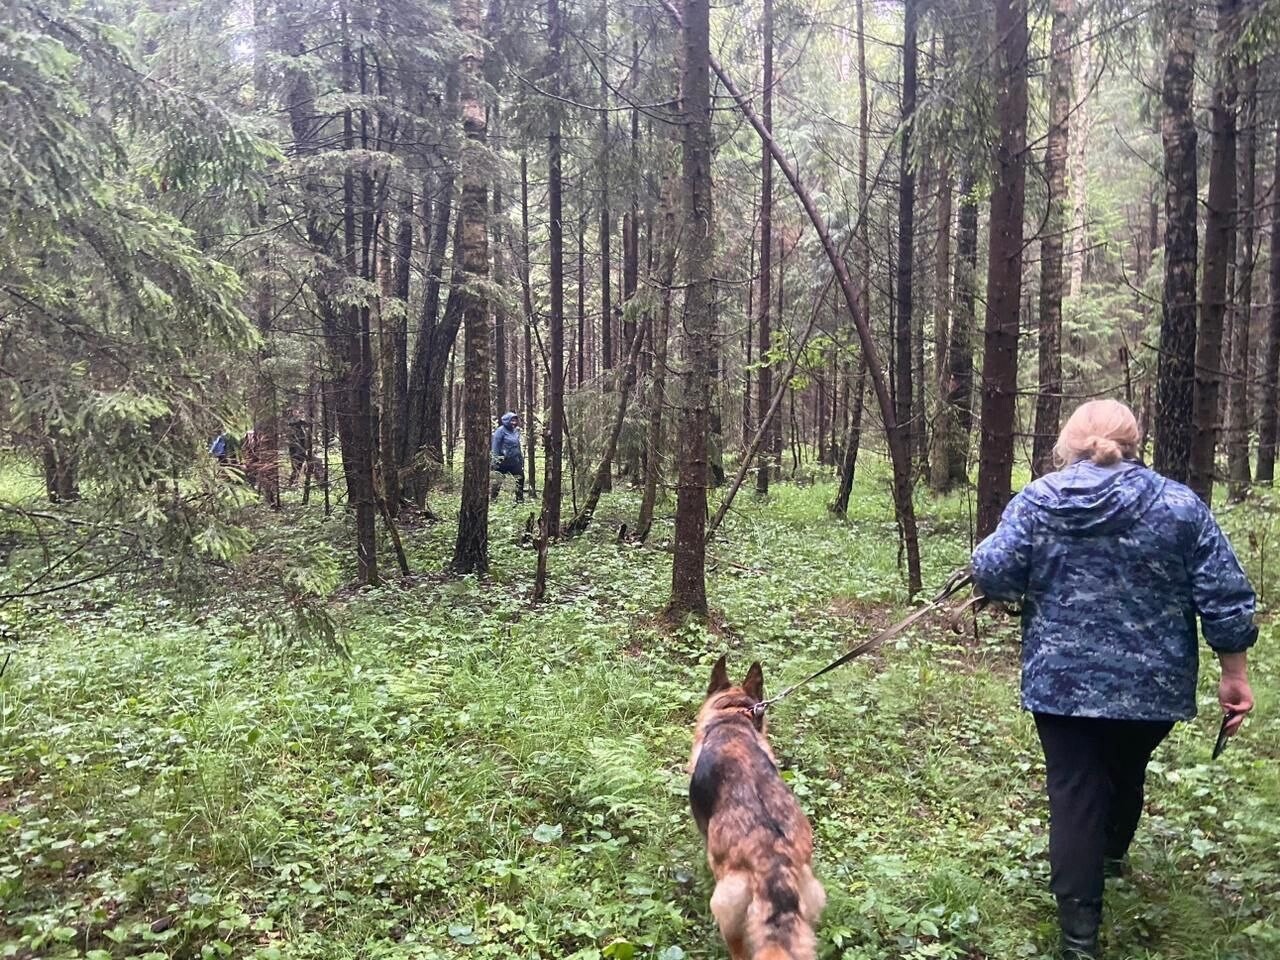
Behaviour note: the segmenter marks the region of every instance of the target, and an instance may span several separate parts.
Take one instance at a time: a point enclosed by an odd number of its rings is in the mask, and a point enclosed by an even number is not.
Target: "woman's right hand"
[[[1237,733],[1244,720],[1246,714],[1253,710],[1254,700],[1251,688],[1246,675],[1243,671],[1237,672],[1224,672],[1219,685],[1219,702],[1224,712],[1232,715],[1232,719],[1226,723],[1226,732],[1230,735]]]

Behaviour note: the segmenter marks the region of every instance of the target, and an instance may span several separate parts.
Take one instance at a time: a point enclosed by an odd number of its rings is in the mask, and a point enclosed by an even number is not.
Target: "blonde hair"
[[[1085,402],[1075,410],[1061,430],[1054,449],[1054,459],[1059,468],[1086,459],[1100,465],[1111,465],[1136,455],[1140,436],[1137,421],[1131,409],[1119,401],[1108,399]]]

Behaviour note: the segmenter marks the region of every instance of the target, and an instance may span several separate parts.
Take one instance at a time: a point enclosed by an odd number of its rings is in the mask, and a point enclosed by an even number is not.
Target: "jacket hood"
[[[1165,479],[1147,468],[1130,461],[1113,466],[1100,466],[1088,461],[1081,461],[1039,479],[1026,488],[1025,496],[1038,507],[1045,525],[1056,532],[1068,535],[1085,536],[1122,533],[1132,527],[1158,499],[1165,484]]]
[[[511,422],[519,416],[514,412],[505,412],[500,419],[500,424],[504,427],[511,428]]]

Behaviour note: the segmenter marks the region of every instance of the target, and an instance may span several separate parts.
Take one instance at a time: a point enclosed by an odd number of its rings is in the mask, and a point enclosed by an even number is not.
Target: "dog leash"
[[[762,716],[770,707],[784,699],[801,687],[863,655],[874,651],[901,633],[928,614],[940,608],[953,596],[974,582],[968,567],[957,570],[950,575],[939,592],[926,604],[905,618],[879,632],[869,639],[853,648],[822,668],[788,687],[778,694],[756,704],[750,709],[753,716]],[[982,598],[976,597],[964,604],[963,610]]]

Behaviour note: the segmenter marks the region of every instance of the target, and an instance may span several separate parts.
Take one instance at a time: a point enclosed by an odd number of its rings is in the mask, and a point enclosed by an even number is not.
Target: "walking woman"
[[[1175,723],[1195,716],[1198,661],[1196,622],[1221,665],[1219,700],[1234,734],[1254,704],[1246,670],[1246,652],[1256,641],[1255,595],[1237,558],[1208,508],[1186,487],[1135,462],[1140,432],[1131,409],[1114,400],[1083,403],[1065,424],[1054,451],[1061,469],[1028,485],[1009,504],[996,531],[980,544],[973,555],[973,578],[988,598],[1022,603],[1022,705],[1033,714],[1045,756],[1050,813],[1051,888],[1058,901],[1064,959],[1098,959],[1104,876],[1120,875],[1141,813],[1147,761]]]

